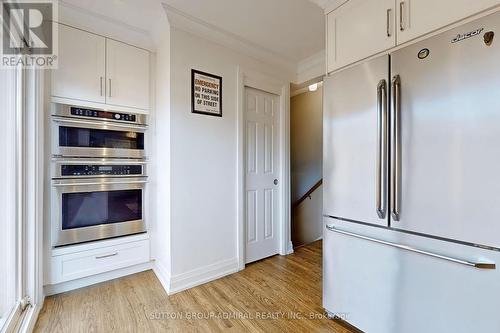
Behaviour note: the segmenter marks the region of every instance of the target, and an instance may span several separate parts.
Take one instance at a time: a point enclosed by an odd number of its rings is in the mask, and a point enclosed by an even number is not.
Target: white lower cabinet
[[[323,306],[329,313],[337,315],[363,331],[373,333],[392,333],[451,332],[458,333],[481,332],[500,332],[500,318],[497,311],[500,306],[500,270],[497,266],[500,262],[500,252],[373,227],[325,218],[325,224],[331,225],[340,230],[376,239],[403,245],[449,258],[454,258],[471,262],[496,263],[497,269],[481,269],[415,252],[331,231],[325,228],[323,246],[324,255],[323,270]]]
[[[76,251],[61,251],[63,254],[58,254],[57,249],[50,259],[50,269],[47,284],[55,284],[65,282],[98,274],[143,263],[150,261],[150,245],[149,238],[145,240],[133,241],[107,246]],[[87,247],[89,245],[82,245]]]

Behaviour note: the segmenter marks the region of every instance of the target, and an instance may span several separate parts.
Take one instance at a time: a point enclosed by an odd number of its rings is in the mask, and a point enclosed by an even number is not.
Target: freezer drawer
[[[392,168],[392,185],[400,184],[392,198],[398,201],[391,208],[398,211],[391,223],[391,227],[487,246],[500,248],[500,204],[500,153],[500,67],[498,63],[500,56],[500,12],[397,51],[391,55],[392,76],[399,76],[400,88],[393,95],[394,101],[399,108],[393,108],[393,121],[392,132],[400,141],[393,140],[393,167],[399,154],[399,167]],[[394,132],[396,128],[400,131],[397,137]]]
[[[389,72],[389,57],[385,55],[340,72],[325,80],[323,89],[324,97],[324,141],[323,170],[324,188],[323,211],[325,215],[387,226],[387,149],[388,116],[387,104]]]
[[[323,305],[328,312],[343,315],[348,322],[364,331],[372,333],[395,333],[448,332],[460,333],[479,332],[500,332],[500,318],[497,313],[500,305],[500,271],[496,269],[480,269],[445,259],[453,258],[468,262],[495,263],[500,262],[500,252],[493,251],[412,235],[390,230],[362,225],[325,218],[324,247]],[[390,243],[401,244],[408,247],[443,256],[443,258],[435,257],[328,230],[326,224],[339,230]]]

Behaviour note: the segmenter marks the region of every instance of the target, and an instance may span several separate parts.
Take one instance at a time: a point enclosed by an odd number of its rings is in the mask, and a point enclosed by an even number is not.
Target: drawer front
[[[143,240],[141,241],[133,242],[107,247],[52,257],[51,271],[49,284],[55,284],[102,273],[134,265],[150,261],[150,251],[149,240]]]

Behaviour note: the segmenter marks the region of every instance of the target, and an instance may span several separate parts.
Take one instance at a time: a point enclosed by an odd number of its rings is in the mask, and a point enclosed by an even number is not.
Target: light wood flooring
[[[219,332],[223,331],[240,332],[355,332],[345,325],[326,318],[321,305],[321,286],[322,282],[321,255],[321,240],[310,245],[296,249],[294,254],[287,256],[276,256],[248,265],[245,270],[195,288],[169,296],[165,292],[153,272],[148,271],[46,298],[34,332],[167,332]]]

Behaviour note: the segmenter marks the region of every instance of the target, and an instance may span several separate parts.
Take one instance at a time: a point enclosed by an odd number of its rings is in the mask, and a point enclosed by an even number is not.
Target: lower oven
[[[61,246],[145,232],[146,228],[144,217],[145,189],[148,177],[92,177],[75,178],[52,179],[52,224],[51,237],[53,246]],[[110,170],[107,165],[105,170]]]

